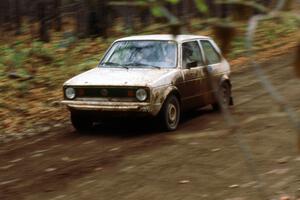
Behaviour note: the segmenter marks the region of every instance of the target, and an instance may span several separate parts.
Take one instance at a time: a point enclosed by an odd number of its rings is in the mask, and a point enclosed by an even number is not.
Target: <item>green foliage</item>
[[[197,8],[199,11],[199,12],[203,13],[207,13],[208,12],[208,8],[204,0],[194,0],[195,3]]]
[[[163,5],[160,1],[156,0],[149,0],[148,3],[149,3],[151,12],[153,16],[158,17],[167,17],[168,14],[164,12],[166,12],[166,11],[162,5]],[[166,0],[164,1],[175,5],[176,4],[177,4],[181,1],[179,0]]]
[[[96,65],[100,62],[99,61],[98,59],[88,59],[84,61],[78,65],[79,72],[80,71],[85,71],[90,69],[96,66],[98,66]]]
[[[75,42],[76,42],[77,39],[74,34],[70,32],[67,32],[63,34],[63,38],[60,42],[58,46],[58,48],[67,48],[73,44]]]
[[[239,56],[242,56],[245,52],[245,48],[244,50],[245,44],[245,37],[241,36],[238,36],[234,38],[231,45],[232,45],[232,49],[228,55],[230,59],[233,59]]]
[[[18,68],[20,68],[24,63],[28,56],[27,52],[22,50],[15,50],[15,52],[10,56],[12,56],[11,60],[14,62],[14,66]]]
[[[297,18],[285,16],[282,20],[282,23],[286,24],[285,25],[285,29],[289,31],[297,31],[299,29],[300,25],[300,20],[299,20],[300,18]]]
[[[43,42],[36,40],[34,41],[33,41],[32,45],[32,49],[34,50],[38,50],[37,51],[42,49],[43,45]]]
[[[180,0],[166,0],[166,2],[168,2],[172,4],[176,4],[179,3]]]
[[[163,16],[163,12],[161,8],[161,7],[156,5],[156,6],[151,7],[151,12],[153,16],[158,17],[163,17],[164,15]]]
[[[0,62],[2,66],[4,66],[17,69],[22,67],[22,66],[27,59],[28,57],[28,49],[24,48],[24,46],[22,43],[18,42],[17,42],[10,46],[6,45],[1,47],[2,57],[1,55]]]
[[[51,63],[54,59],[55,56],[54,55],[53,49],[47,48],[44,47],[44,43],[43,43],[39,41],[34,41],[32,44],[32,48],[29,50],[30,54],[30,56],[32,56],[36,58],[41,60],[42,61],[46,64],[47,64]]]

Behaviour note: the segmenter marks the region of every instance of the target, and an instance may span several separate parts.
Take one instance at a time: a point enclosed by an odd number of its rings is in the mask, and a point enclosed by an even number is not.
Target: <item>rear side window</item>
[[[197,62],[198,65],[203,65],[203,63],[201,51],[200,47],[197,41],[193,41],[191,42],[186,42],[182,44],[182,57],[183,67],[186,67],[186,64],[193,62]]]
[[[208,63],[206,64],[214,64],[219,63],[221,62],[221,58],[220,56],[212,45],[209,41],[201,41],[202,47],[206,57]]]

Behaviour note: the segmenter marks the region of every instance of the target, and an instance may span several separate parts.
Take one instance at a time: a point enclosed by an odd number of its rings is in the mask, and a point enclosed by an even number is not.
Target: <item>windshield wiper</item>
[[[134,62],[132,63],[128,63],[123,66],[143,66],[150,67],[158,69],[161,69],[161,67],[153,65],[151,65],[143,63]]]
[[[105,65],[111,65],[120,66],[120,64],[119,63],[109,62],[105,62],[101,64],[102,66]]]
[[[130,69],[126,66],[124,66],[118,63],[110,62],[105,62],[101,64],[101,66],[108,65],[122,67],[128,69]]]

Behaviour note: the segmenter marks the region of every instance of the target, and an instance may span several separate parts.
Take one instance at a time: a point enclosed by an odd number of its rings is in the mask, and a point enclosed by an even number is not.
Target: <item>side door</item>
[[[203,50],[205,63],[207,68],[207,71],[211,74],[213,79],[212,80],[218,85],[224,73],[224,69],[222,61],[222,57],[215,47],[211,41],[207,40],[201,40],[200,42]],[[209,83],[208,75],[206,73],[205,75],[206,79],[205,80],[206,90],[208,95],[205,98],[205,104],[209,104],[214,102],[214,98],[213,89],[211,86],[211,83]]]
[[[204,77],[204,70],[203,72],[204,65],[203,58],[200,47],[198,41],[190,41],[182,43],[181,48],[181,63],[183,79],[183,84],[179,87],[182,97],[182,101],[183,109],[187,110],[188,109],[200,106],[204,103],[203,102],[201,97],[203,94],[201,89]]]

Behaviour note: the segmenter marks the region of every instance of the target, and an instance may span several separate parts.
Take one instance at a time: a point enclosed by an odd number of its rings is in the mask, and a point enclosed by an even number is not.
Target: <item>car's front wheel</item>
[[[71,121],[73,126],[77,131],[82,132],[91,130],[93,126],[93,121],[87,117],[82,115],[79,113],[77,113],[71,112]]]
[[[174,95],[170,95],[165,101],[162,108],[160,115],[161,119],[161,122],[165,130],[169,131],[173,131],[177,129],[180,119],[181,109],[180,111],[180,106],[178,98]]]

